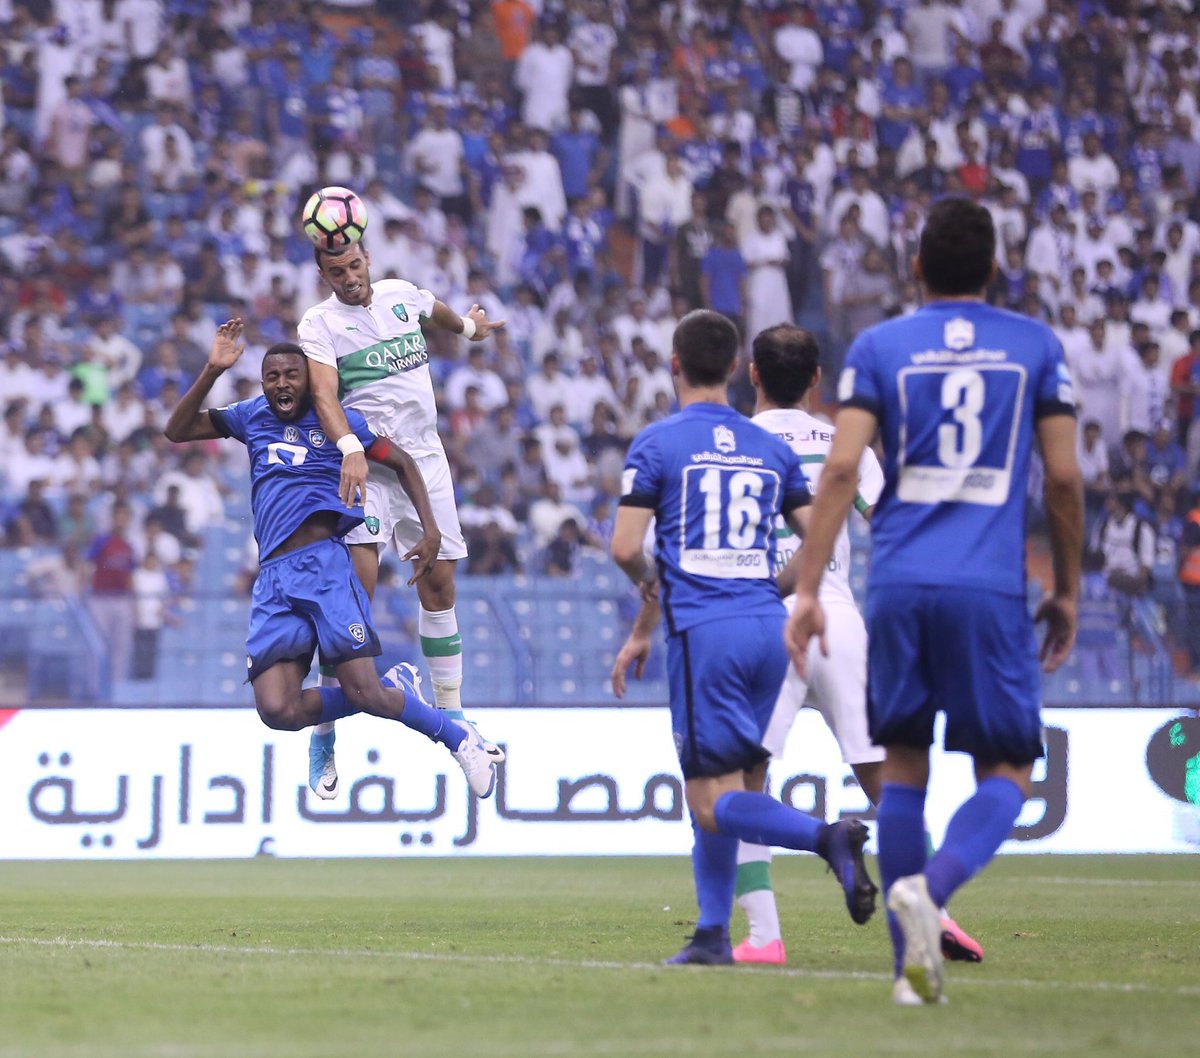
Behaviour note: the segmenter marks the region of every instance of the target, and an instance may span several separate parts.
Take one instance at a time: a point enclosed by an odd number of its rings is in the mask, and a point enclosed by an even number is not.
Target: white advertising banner
[[[280,856],[618,855],[687,854],[691,838],[666,709],[614,707],[473,710],[473,719],[509,752],[491,799],[475,799],[450,754],[397,724],[362,716],[338,722],[337,756],[342,789],[331,803],[314,798],[307,785],[307,732],[283,733],[268,730],[246,709],[32,709],[0,711],[0,859],[109,859]],[[1169,710],[1047,710],[1047,759],[1035,769],[1035,788],[1005,852],[1200,852],[1200,720]],[[785,758],[772,767],[773,789],[787,802],[830,819],[868,807],[819,717],[805,710],[792,735]],[[970,761],[961,755],[937,755],[927,814],[935,840],[972,786]]]

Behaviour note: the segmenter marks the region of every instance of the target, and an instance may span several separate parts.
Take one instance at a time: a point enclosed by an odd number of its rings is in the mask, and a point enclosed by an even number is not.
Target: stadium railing
[[[112,680],[102,628],[97,628],[83,600],[41,596],[21,572],[31,555],[0,552],[0,704],[71,702],[136,706],[251,706],[253,698],[245,679],[244,643],[250,600],[235,593],[236,570],[243,551],[231,535],[215,532],[202,553],[198,582],[206,588],[175,603],[176,620],[160,630],[152,675]],[[459,578],[457,611],[464,644],[464,704],[554,707],[613,703],[608,674],[639,605],[620,573],[606,558],[588,556],[574,578],[519,575]],[[1147,706],[1200,703],[1200,686],[1174,673],[1162,609],[1147,598],[1132,606],[1109,651],[1078,650],[1061,670],[1044,681],[1044,702],[1055,705]],[[378,663],[381,672],[398,660],[420,661],[416,595],[399,581],[381,584],[373,610],[384,649]],[[667,701],[664,652],[656,646],[642,680],[630,680],[627,701],[640,704]],[[866,570],[857,562],[851,578],[859,587]]]

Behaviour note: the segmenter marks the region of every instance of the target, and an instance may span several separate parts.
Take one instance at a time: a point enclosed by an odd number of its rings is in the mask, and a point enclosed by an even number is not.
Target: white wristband
[[[470,316],[462,316],[461,320],[463,327],[462,334],[467,340],[471,340],[475,336],[477,329],[475,321]]]
[[[364,446],[354,433],[348,433],[337,440],[336,445],[340,452],[345,456],[354,453],[361,453],[365,452]]]

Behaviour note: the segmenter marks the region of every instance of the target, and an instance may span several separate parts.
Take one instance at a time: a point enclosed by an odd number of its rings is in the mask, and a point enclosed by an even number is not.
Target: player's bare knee
[[[421,600],[421,604],[427,610],[433,612],[439,612],[450,609],[455,605],[455,592],[453,580],[447,585],[430,588]]]
[[[301,715],[301,702],[285,697],[271,697],[256,696],[256,707],[261,720],[269,729],[290,731],[299,730],[307,725]]]
[[[692,786],[685,788],[685,797],[690,814],[695,824],[705,831],[716,833],[717,829],[715,817],[715,800],[708,795],[707,787],[702,786],[698,788]]]

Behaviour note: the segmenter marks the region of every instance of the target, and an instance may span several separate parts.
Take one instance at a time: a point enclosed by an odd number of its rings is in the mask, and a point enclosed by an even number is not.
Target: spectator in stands
[[[1188,339],[1189,343],[1188,351],[1176,360],[1171,369],[1170,377],[1171,389],[1174,405],[1178,440],[1186,446],[1189,466],[1194,468],[1197,464],[1195,453],[1200,449],[1200,433],[1193,439],[1192,427],[1195,417],[1195,401],[1200,392],[1200,329],[1190,331]]]
[[[134,598],[135,620],[130,677],[136,680],[154,679],[157,673],[160,634],[163,626],[176,620],[169,610],[170,586],[168,578],[157,555],[148,551],[132,573],[132,593]]]
[[[528,513],[528,521],[533,533],[533,541],[535,548],[542,551],[557,535],[560,527],[565,520],[572,519],[579,525],[585,524],[585,517],[577,506],[564,500],[561,488],[557,482],[548,481],[544,488],[543,494],[530,505]]]
[[[474,388],[477,394],[479,408],[487,414],[507,403],[507,395],[502,378],[487,365],[487,350],[482,344],[474,343],[469,346],[468,363],[455,368],[448,377],[444,390],[445,406],[452,410],[459,410],[465,406],[467,389]]]
[[[584,542],[583,531],[579,522],[574,517],[568,517],[561,522],[554,536],[545,547],[542,554],[542,572],[549,576],[558,577],[571,577],[578,572],[579,553]]]
[[[1100,423],[1090,419],[1084,422],[1079,443],[1078,456],[1084,487],[1086,525],[1089,532],[1097,525],[1102,516],[1110,486],[1108,446],[1102,441]]]
[[[130,675],[136,617],[132,584],[136,560],[128,534],[131,524],[131,510],[127,504],[118,501],[113,507],[110,530],[93,538],[85,556],[92,569],[88,605],[96,624],[107,645],[110,672],[114,680],[122,680]]]
[[[1143,596],[1150,590],[1156,551],[1155,531],[1152,525],[1134,513],[1135,494],[1124,484],[1117,482],[1106,503],[1107,514],[1098,527],[1095,539],[1095,548],[1104,558],[1103,570],[1110,587],[1126,596]]]
[[[535,414],[540,422],[548,421],[552,407],[565,408],[570,399],[571,380],[560,371],[560,360],[557,352],[549,352],[542,360],[539,371],[529,377],[526,383],[526,389]]]
[[[639,239],[641,244],[642,282],[647,289],[656,286],[668,271],[670,254],[678,229],[691,219],[693,187],[678,156],[672,155],[666,159],[665,168],[648,179],[641,188],[639,203],[640,207]]]
[[[1076,642],[1081,674],[1086,683],[1093,686],[1099,681],[1109,682],[1121,678],[1122,666],[1119,651],[1122,616],[1120,603],[1105,573],[1105,559],[1103,554],[1087,549],[1083,557],[1079,612],[1079,624]]]
[[[460,518],[467,541],[469,556],[467,574],[496,575],[521,571],[515,544],[519,526],[509,510],[500,504],[497,492],[491,485],[483,483],[469,502],[460,509]]]
[[[1189,671],[1193,676],[1200,675],[1200,504],[1193,503],[1185,518],[1179,549],[1178,577],[1184,594],[1186,618],[1186,641]]]
[[[744,317],[746,301],[746,281],[748,270],[746,260],[737,245],[733,225],[721,220],[715,227],[715,241],[704,257],[701,268],[701,305],[706,306],[727,316],[738,326],[739,332],[744,333]]]
[[[809,13],[801,3],[795,3],[790,6],[788,20],[774,32],[773,43],[775,53],[788,71],[787,82],[789,87],[801,93],[806,92],[813,84],[824,59],[824,51],[821,39],[808,23]]]
[[[25,495],[7,520],[6,529],[7,547],[19,547],[52,546],[59,541],[59,525],[53,509],[46,499],[46,480],[38,478],[29,481]]]
[[[879,248],[872,245],[864,252],[860,268],[849,275],[843,287],[843,308],[846,314],[846,325],[850,334],[857,334],[887,317],[895,308],[898,294],[893,277]]]
[[[739,248],[747,267],[745,341],[749,341],[762,330],[777,323],[792,323],[794,318],[787,276],[788,257],[787,236],[778,223],[776,212],[772,207],[764,205],[757,210],[755,232],[743,240]]]
[[[1168,494],[1174,499],[1178,498],[1188,481],[1188,471],[1186,454],[1182,446],[1177,443],[1172,422],[1166,418],[1161,418],[1156,424],[1146,448],[1146,458],[1151,485],[1161,494]]]
[[[523,95],[522,117],[526,125],[550,132],[563,128],[567,123],[569,93],[574,73],[574,59],[570,50],[562,42],[560,25],[550,18],[541,27],[530,44],[521,51],[514,73],[514,83]]]

